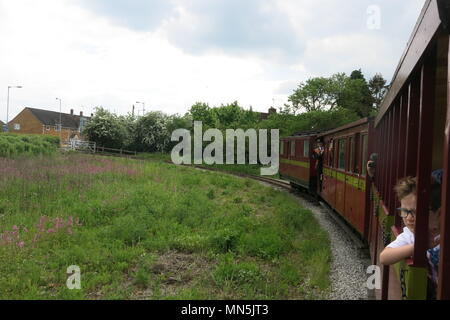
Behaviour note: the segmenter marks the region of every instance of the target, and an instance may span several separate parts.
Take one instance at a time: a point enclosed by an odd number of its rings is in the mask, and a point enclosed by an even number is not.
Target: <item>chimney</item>
[[[84,112],[80,111],[80,117],[83,117],[83,113]]]
[[[73,114],[74,110],[72,109],[71,108],[70,113],[73,117]]]

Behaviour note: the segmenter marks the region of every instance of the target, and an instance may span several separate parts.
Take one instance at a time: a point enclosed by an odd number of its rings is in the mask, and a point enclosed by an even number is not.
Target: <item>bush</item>
[[[27,135],[7,133],[0,133],[0,157],[13,157],[23,155],[48,155],[54,153],[60,145],[59,137],[36,135]]]

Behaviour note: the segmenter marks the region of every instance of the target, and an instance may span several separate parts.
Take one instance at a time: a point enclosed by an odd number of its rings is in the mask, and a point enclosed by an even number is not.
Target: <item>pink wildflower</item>
[[[21,248],[23,248],[25,244],[24,241],[20,241],[22,242],[18,242],[17,245],[18,246]]]

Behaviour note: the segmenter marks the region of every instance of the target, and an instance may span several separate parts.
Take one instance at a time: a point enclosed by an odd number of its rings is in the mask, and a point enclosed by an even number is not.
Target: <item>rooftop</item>
[[[58,112],[45,110],[41,109],[31,108],[26,108],[40,121],[45,125],[54,126],[59,124],[60,120],[60,113]],[[63,113],[61,113],[61,119],[62,127],[69,128],[79,128],[82,115],[78,115]],[[83,116],[84,119],[88,120],[91,118]]]

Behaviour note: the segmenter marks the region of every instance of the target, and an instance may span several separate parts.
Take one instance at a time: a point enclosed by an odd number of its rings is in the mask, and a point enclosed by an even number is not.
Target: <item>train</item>
[[[424,300],[428,298],[427,288],[428,264],[426,253],[428,246],[428,205],[431,191],[430,178],[433,171],[442,169],[441,194],[439,277],[436,295],[437,300],[450,300],[450,92],[449,88],[450,24],[450,0],[427,0],[423,8],[395,72],[389,89],[375,117],[365,118],[335,129],[321,132],[302,132],[280,139],[280,177],[290,182],[293,187],[305,189],[325,203],[343,219],[366,244],[373,264],[379,266],[381,273],[381,287],[377,292],[377,298],[384,300]],[[400,205],[394,191],[394,186],[399,179],[408,176],[417,178],[417,206],[414,253],[411,258],[391,266],[381,265],[379,257],[380,252],[401,232],[403,222],[396,210]],[[376,158],[376,168],[369,172],[373,163]]]

